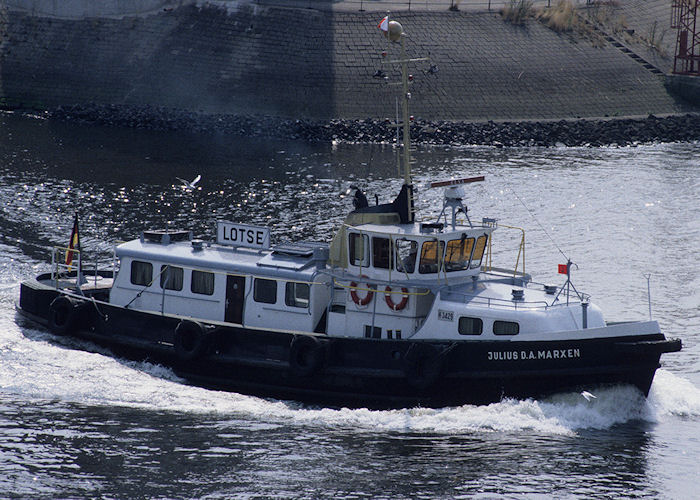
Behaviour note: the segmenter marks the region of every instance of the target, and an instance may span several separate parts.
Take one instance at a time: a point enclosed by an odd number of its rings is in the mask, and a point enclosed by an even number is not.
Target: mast
[[[428,60],[428,58],[415,58],[411,59],[407,57],[405,43],[406,35],[401,24],[391,20],[389,14],[381,21],[379,27],[387,38],[389,49],[392,42],[400,42],[400,59],[384,61],[385,64],[399,64],[401,69],[401,99],[402,117],[401,122],[394,125],[403,129],[403,162],[402,169],[404,186],[407,191],[407,210],[409,217],[409,222],[413,222],[415,218],[415,209],[411,171],[411,160],[410,119],[408,102],[411,97],[409,90],[409,84],[412,79],[408,72],[408,63]]]
[[[410,118],[408,112],[408,99],[411,97],[408,89],[408,61],[406,60],[405,37],[403,31],[400,38],[401,48],[401,60],[402,82],[403,93],[402,104],[403,140],[404,166],[404,184],[412,185],[411,172],[411,155],[410,132]]]

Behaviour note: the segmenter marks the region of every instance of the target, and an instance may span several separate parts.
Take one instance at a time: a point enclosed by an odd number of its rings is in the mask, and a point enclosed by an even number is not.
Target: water
[[[542,282],[562,283],[556,267],[569,256],[576,265],[573,282],[603,308],[609,320],[645,319],[649,313],[646,275],[651,273],[651,309],[666,335],[683,339],[683,352],[664,356],[647,401],[629,386],[600,390],[590,403],[577,394],[563,394],[545,400],[506,401],[488,406],[387,411],[325,409],[185,386],[171,371],[158,366],[115,359],[94,345],[54,336],[16,315],[14,308],[21,280],[46,269],[51,246],[67,244],[75,209],[80,213],[83,248],[91,259],[109,260],[112,241],[134,237],[143,227],[185,227],[210,238],[217,218],[272,226],[274,240],[305,238],[326,240],[352,205],[344,190],[353,183],[386,202],[399,190],[391,147],[374,145],[313,145],[265,140],[246,140],[76,126],[0,114],[0,320],[0,497],[135,497],[182,498],[281,497],[398,498],[474,497],[697,498],[696,480],[700,475],[700,264],[700,157],[697,144],[660,144],[623,148],[500,149],[463,147],[418,150],[416,175],[421,213],[428,217],[427,202],[439,202],[441,191],[426,189],[430,180],[486,174],[486,182],[466,186],[471,217],[497,216],[502,224],[527,228],[526,270]],[[514,266],[519,233],[501,228],[495,235],[496,264]],[[189,194],[177,187],[176,176],[191,179],[202,173],[201,189]]]

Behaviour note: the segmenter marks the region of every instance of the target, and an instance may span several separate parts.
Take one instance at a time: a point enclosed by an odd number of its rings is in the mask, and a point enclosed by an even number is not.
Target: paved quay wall
[[[101,11],[90,1],[13,0],[0,3],[0,106],[45,109],[88,106],[147,110],[162,109],[229,115],[255,115],[311,120],[381,118],[395,115],[395,88],[373,76],[378,69],[387,71],[394,82],[398,73],[382,64],[381,52],[388,47],[376,26],[381,13],[336,9],[316,10],[263,5],[247,2],[198,2],[167,0],[141,0],[101,2]],[[475,9],[414,11],[394,13],[409,35],[409,57],[429,56],[438,71],[429,73],[429,62],[418,63],[413,67],[412,114],[426,120],[482,121],[495,120],[520,121],[677,114],[694,109],[688,103],[673,98],[665,88],[663,76],[650,71],[610,42],[599,48],[575,35],[560,35],[531,19],[524,27],[507,24],[498,13]]]

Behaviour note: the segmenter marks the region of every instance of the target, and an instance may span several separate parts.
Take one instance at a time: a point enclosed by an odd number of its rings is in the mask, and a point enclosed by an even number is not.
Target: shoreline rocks
[[[555,121],[460,122],[415,120],[412,126],[412,139],[416,144],[443,145],[540,146],[538,147],[626,145],[655,142],[683,142],[700,140],[700,114],[679,114],[662,117],[651,115],[644,118],[619,118],[563,120]],[[135,128],[162,131],[180,131],[201,134],[218,134],[234,136],[267,137],[314,142],[392,142],[395,137],[395,128],[387,126],[389,122],[381,119],[365,119],[361,120],[333,119],[325,121],[293,120],[270,116],[247,116],[199,113],[149,106],[92,105],[63,106],[44,113],[52,119],[89,125]]]

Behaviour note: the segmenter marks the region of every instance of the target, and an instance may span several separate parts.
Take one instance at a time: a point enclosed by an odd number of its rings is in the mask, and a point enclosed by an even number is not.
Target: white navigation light
[[[395,21],[389,21],[388,26],[388,30],[384,31],[384,35],[390,39],[388,40],[396,42],[400,40],[402,35],[404,34],[402,26],[399,22]]]

